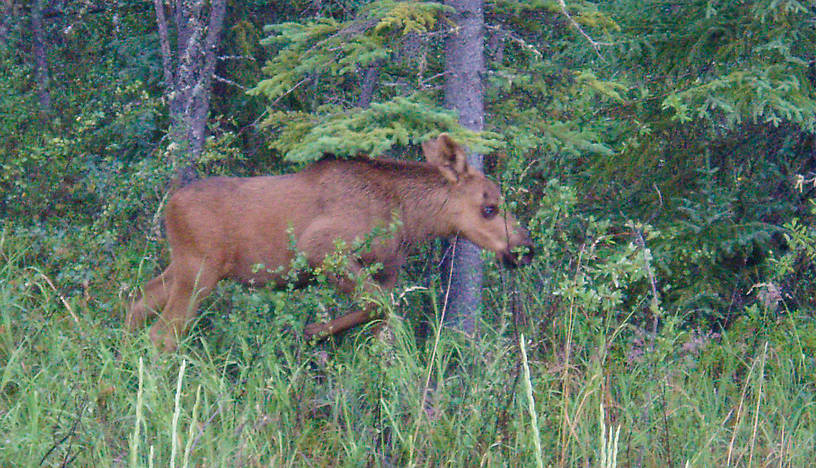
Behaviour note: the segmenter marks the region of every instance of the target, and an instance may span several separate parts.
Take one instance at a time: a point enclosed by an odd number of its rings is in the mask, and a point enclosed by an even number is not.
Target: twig
[[[76,433],[76,430],[82,418],[83,413],[88,402],[88,398],[86,397],[80,406],[76,418],[74,418],[71,428],[68,433],[53,445],[45,454],[40,461],[40,465],[43,465],[45,461],[57,447],[63,444],[66,440],[70,440],[66,453],[61,466],[67,466],[76,456],[75,454],[69,461],[69,457],[73,443],[73,438]]]
[[[256,61],[255,57],[250,56],[238,55],[225,55],[223,56],[219,56],[218,55],[217,60],[223,61],[230,60],[245,60]]]
[[[659,317],[659,297],[656,285],[656,281],[649,262],[644,259],[644,264],[651,289],[652,294],[652,298],[650,306],[650,311],[653,317],[653,323],[651,341],[651,347],[654,348],[654,341],[656,337]],[[646,248],[645,242],[641,230],[636,228],[636,241],[638,246],[645,252]]]
[[[79,320],[72,308],[65,298],[57,289],[52,282],[48,276],[41,272],[38,272],[40,277],[42,277],[57,295],[60,300],[63,304],[75,322],[75,323],[79,324]]]
[[[217,409],[210,417],[201,427],[198,433],[190,446],[190,453],[194,450],[207,427],[211,424],[215,417],[220,414],[223,408],[220,402]]]
[[[581,27],[572,17],[567,10],[565,0],[559,0],[560,7],[562,12],[570,22],[578,31],[590,44],[599,58],[602,58],[599,51],[600,46],[607,46],[612,45],[611,43],[603,42],[596,41],[584,31]]]
[[[271,103],[270,106],[271,107],[277,104],[282,99],[290,94],[303,84],[311,80],[311,77],[308,77],[304,78],[283,94],[279,96],[276,100]]]
[[[246,91],[248,88],[236,82],[220,76],[216,74],[213,74],[212,77],[215,81],[221,82],[230,85],[234,86],[244,91]]]
[[[492,30],[501,31],[505,33],[508,38],[517,43],[523,47],[531,52],[539,58],[543,57],[545,55],[534,46],[526,41],[522,38],[515,34],[511,31],[503,29],[501,26],[495,25],[485,25],[485,29]]]
[[[653,187],[656,192],[657,192],[659,205],[657,210],[651,215],[646,224],[650,224],[661,212],[663,207],[663,199],[662,194],[657,185],[653,183]]]
[[[268,109],[266,109],[252,122],[248,124],[243,127],[237,132],[237,136],[239,136],[249,129],[252,128],[256,127],[261,120],[267,115],[268,111]]]
[[[424,87],[428,87],[427,83],[438,78],[440,78],[446,75],[452,73],[448,71],[444,71],[446,72],[441,72],[429,77],[423,79],[419,81],[419,86]]]

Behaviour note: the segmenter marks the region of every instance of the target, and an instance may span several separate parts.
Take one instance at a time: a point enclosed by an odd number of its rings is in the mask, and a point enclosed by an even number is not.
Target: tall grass
[[[315,347],[298,337],[309,311],[333,307],[321,289],[282,295],[224,285],[202,310],[202,318],[177,354],[158,355],[143,334],[123,340],[120,328],[123,311],[116,278],[131,278],[133,266],[125,261],[93,277],[86,290],[70,290],[32,255],[24,237],[2,234],[0,250],[0,465],[149,466],[322,466],[326,465],[421,466],[553,466],[640,466],[809,465],[816,456],[815,324],[811,316],[793,312],[777,317],[757,309],[719,336],[699,335],[680,329],[669,313],[655,336],[625,324],[626,312],[601,318],[589,313],[580,295],[553,310],[551,290],[542,292],[541,266],[519,274],[513,300],[509,290],[493,290],[479,341],[439,328],[441,309],[433,307],[437,287],[410,290],[399,303],[383,301],[392,316],[386,337],[376,337],[365,328]],[[529,323],[513,321],[513,307],[525,310]],[[415,333],[417,326],[427,320],[428,333]],[[563,288],[578,286],[568,279]]]

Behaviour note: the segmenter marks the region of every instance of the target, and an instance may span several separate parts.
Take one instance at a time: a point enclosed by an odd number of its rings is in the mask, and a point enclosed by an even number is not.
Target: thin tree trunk
[[[14,8],[14,4],[13,0],[3,0],[3,9],[2,18],[0,18],[0,45],[7,45],[9,31],[11,26],[11,21],[13,16]]]
[[[51,108],[51,98],[48,86],[49,79],[48,68],[45,46],[45,33],[43,27],[43,4],[44,0],[36,0],[32,6],[32,12],[31,17],[33,41],[33,51],[35,62],[35,78],[37,85],[38,98],[41,112],[45,114],[50,112]]]
[[[482,76],[484,68],[484,17],[482,0],[446,0],[445,4],[454,9],[453,20],[457,27],[446,39],[446,65],[445,100],[446,106],[459,112],[459,121],[465,127],[479,132],[484,128],[484,116]],[[459,237],[451,242],[449,252],[453,253],[450,263],[443,271],[443,283],[450,277],[446,318],[448,324],[470,335],[475,335],[481,306],[482,264],[479,247]],[[482,154],[468,153],[468,163],[481,171],[483,165]]]
[[[379,80],[381,66],[382,66],[381,62],[378,60],[367,67],[361,84],[361,91],[358,100],[357,106],[361,108],[368,108],[371,102]]]
[[[195,179],[195,165],[202,153],[206,134],[206,124],[209,111],[212,76],[215,70],[217,50],[226,10],[226,0],[211,0],[207,9],[204,0],[174,0],[170,17],[174,18],[177,41],[173,58],[169,37],[168,16],[162,0],[154,0],[161,48],[166,90],[169,98],[170,124],[169,134],[171,142],[173,162],[177,169],[177,183],[184,185]]]
[[[171,56],[167,22],[165,13],[165,9],[162,4],[162,0],[154,0],[154,4],[157,18],[157,23],[160,41],[160,48],[161,52],[165,84],[166,89],[171,89],[173,85],[172,56]]]
[[[503,60],[506,36],[506,32],[499,28],[495,28],[490,31],[486,40],[486,60],[491,63],[501,64]]]

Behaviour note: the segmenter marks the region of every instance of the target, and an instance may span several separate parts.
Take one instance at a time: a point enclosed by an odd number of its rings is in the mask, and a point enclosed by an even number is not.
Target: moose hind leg
[[[361,310],[357,310],[349,313],[325,323],[315,322],[306,325],[304,329],[304,334],[306,339],[316,338],[322,339],[335,334],[340,333],[357,325],[371,321],[374,313],[373,307],[367,306]]]
[[[324,323],[318,322],[307,324],[304,330],[304,334],[307,339],[316,338],[324,338],[344,331],[361,324],[366,323],[376,318],[377,314],[377,305],[371,301],[360,305],[361,309],[350,312],[342,316]],[[355,294],[356,282],[354,276],[360,272],[362,268],[355,263],[350,267],[351,275],[337,278],[334,281],[338,290],[349,295],[355,296],[355,302],[360,303],[363,296],[375,294],[381,288],[393,288],[397,276],[396,271],[386,273],[380,281],[365,280],[362,285],[362,294]]]
[[[198,304],[209,294],[220,278],[216,267],[205,262],[194,268],[187,268],[184,275],[179,267],[175,272],[166,305],[161,315],[151,328],[150,337],[156,347],[164,351],[172,351],[176,349],[179,341],[187,332],[195,315]]]
[[[125,328],[129,331],[133,332],[144,327],[146,320],[150,317],[158,314],[167,302],[169,295],[172,280],[171,265],[161,274],[157,277],[149,281],[143,288],[137,299],[132,303],[128,309],[125,321]]]

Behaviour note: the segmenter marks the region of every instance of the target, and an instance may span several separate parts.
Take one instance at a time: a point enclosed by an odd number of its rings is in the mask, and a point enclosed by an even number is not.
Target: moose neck
[[[402,229],[403,240],[411,244],[437,237],[443,237],[452,235],[454,230],[450,222],[450,186],[436,170],[432,168],[432,171],[420,177],[396,178],[396,193],[399,199],[399,205],[400,217],[403,224]]]

